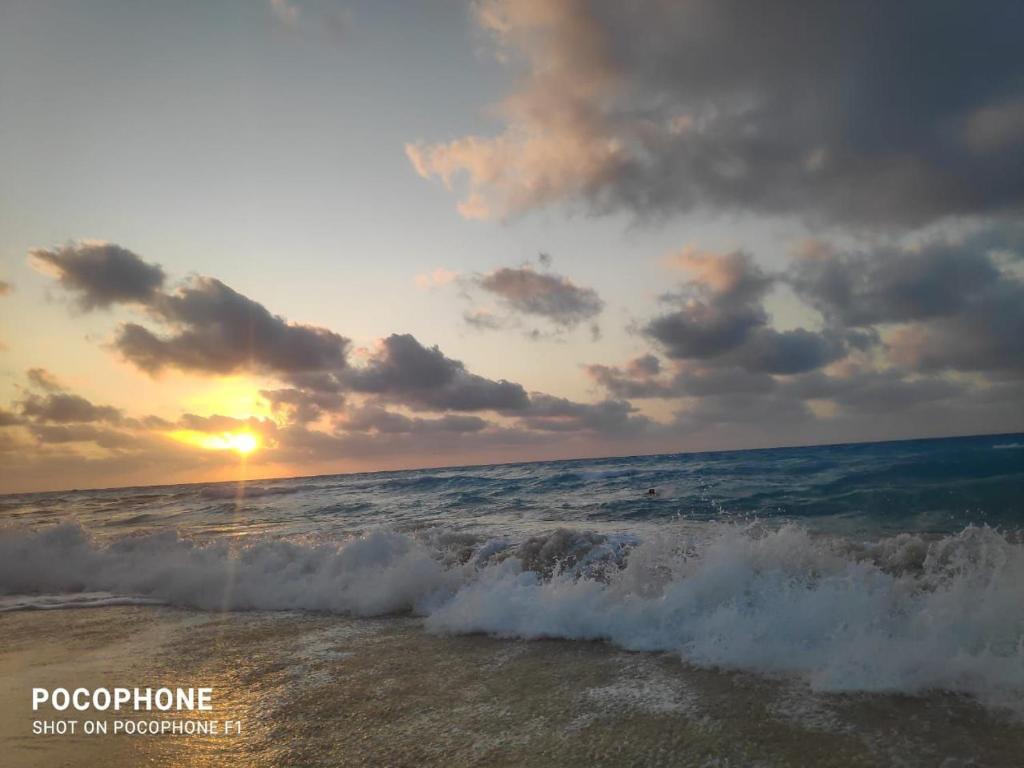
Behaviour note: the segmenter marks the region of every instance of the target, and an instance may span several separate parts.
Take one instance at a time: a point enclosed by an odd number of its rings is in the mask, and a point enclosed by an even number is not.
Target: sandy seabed
[[[481,636],[440,636],[424,632],[417,618],[354,619],[295,613],[207,613],[148,606],[10,612],[0,615],[0,762],[5,766],[443,766],[621,766],[1019,766],[1024,758],[1024,725],[1018,717],[953,695],[818,694],[801,682],[690,667],[671,654],[628,653],[596,642],[504,640]],[[184,717],[218,721],[218,733],[113,734],[113,723],[122,713],[31,711],[32,687],[213,686],[213,712],[140,713],[140,721]],[[35,735],[32,721],[49,719],[107,720],[108,735],[67,735]],[[239,724],[224,734],[226,720]]]

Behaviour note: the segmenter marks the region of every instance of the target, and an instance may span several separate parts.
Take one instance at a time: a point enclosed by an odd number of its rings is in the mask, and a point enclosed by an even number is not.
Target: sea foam
[[[60,607],[62,594],[68,605],[104,605],[118,600],[162,603],[205,610],[308,610],[362,616],[409,613],[422,616],[427,630],[442,633],[488,633],[506,637],[603,640],[628,650],[673,652],[690,664],[801,677],[815,690],[918,692],[942,690],[972,694],[987,703],[1019,707],[1024,695],[1024,545],[991,528],[974,526],[941,538],[907,534],[865,543],[811,533],[802,527],[719,524],[644,539],[564,529],[528,539],[479,539],[437,530],[415,536],[381,528],[338,542],[196,542],[173,533],[134,535],[103,544],[73,523],[36,530],[10,528],[0,531],[0,591],[3,607]]]

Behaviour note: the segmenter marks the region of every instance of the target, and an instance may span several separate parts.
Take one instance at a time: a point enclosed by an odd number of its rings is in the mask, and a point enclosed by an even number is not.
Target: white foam
[[[172,534],[130,536],[104,546],[92,541],[80,527],[66,523],[31,533],[9,530],[0,533],[0,593],[19,594],[100,591],[146,597],[176,605],[215,610],[235,609],[308,610],[369,616],[415,609],[420,601],[453,584],[455,576],[414,539],[381,529],[338,545],[307,545],[285,541],[260,541],[233,549],[221,541],[200,545]]]
[[[25,610],[57,610],[71,608],[84,608],[131,605],[159,605],[162,601],[143,597],[116,595],[104,592],[85,592],[79,593],[32,595],[8,595],[0,596],[0,613]]]
[[[693,664],[799,676],[817,690],[918,692],[935,689],[965,692],[992,703],[1019,705],[1024,695],[1024,546],[991,529],[971,527],[954,536],[928,539],[906,534],[869,545],[816,536],[795,525],[772,530],[732,525],[709,525],[703,534],[670,533],[643,541],[557,532],[546,539],[478,546],[476,557],[458,558],[410,536],[382,529],[339,543],[313,545],[282,541],[246,542],[233,549],[223,543],[197,544],[172,534],[127,537],[105,546],[92,540],[80,527],[65,524],[34,532],[15,529],[0,530],[0,594],[37,596],[8,598],[9,604],[30,607],[48,594],[99,593],[204,609],[299,609],[365,616],[402,612],[420,614],[431,632],[484,632],[519,638],[603,639],[629,650],[674,651]]]

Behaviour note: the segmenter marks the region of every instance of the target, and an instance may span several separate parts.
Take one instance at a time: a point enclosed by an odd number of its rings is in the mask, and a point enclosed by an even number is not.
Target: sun
[[[239,433],[226,433],[224,436],[231,449],[242,455],[246,455],[252,453],[259,446],[259,441],[255,434],[245,432]]]
[[[195,430],[177,430],[169,433],[170,437],[180,442],[206,449],[219,451],[230,450],[235,452],[242,456],[246,456],[252,453],[260,447],[261,443],[259,436],[250,431],[225,432],[213,434]]]

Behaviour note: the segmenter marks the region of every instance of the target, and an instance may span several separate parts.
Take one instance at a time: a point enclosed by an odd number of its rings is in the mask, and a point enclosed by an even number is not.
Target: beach
[[[1024,745],[1024,723],[955,695],[819,694],[795,682],[688,666],[669,654],[625,653],[603,643],[527,642],[476,636],[448,637],[423,632],[415,618],[356,620],[286,613],[205,614],[155,607],[115,607],[78,610],[17,612],[0,616],[5,643],[0,658],[4,708],[0,747],[12,766],[225,765],[648,765],[739,766],[1016,765]],[[235,736],[32,736],[28,703],[31,686],[67,683],[81,684],[202,684],[214,687],[214,718],[240,720],[243,732]]]

